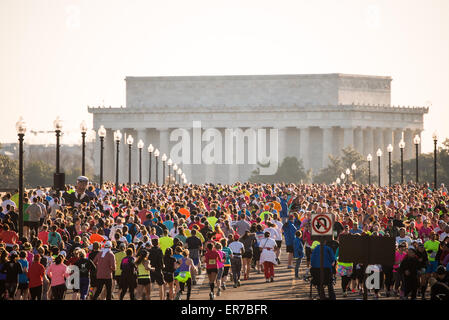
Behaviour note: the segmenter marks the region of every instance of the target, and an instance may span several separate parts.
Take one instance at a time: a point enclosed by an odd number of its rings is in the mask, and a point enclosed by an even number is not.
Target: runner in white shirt
[[[11,199],[10,200],[11,196],[10,194],[7,194],[5,198],[6,198],[2,203],[1,205],[3,210],[2,211],[2,212],[6,212],[6,207],[8,204],[12,207],[16,208],[16,206],[15,201],[14,203]]]
[[[269,231],[264,233],[265,238],[261,241],[260,246],[262,250],[260,258],[260,264],[263,264],[266,282],[274,282],[274,265],[278,265],[277,260],[274,250],[277,246],[275,240],[271,239]]]

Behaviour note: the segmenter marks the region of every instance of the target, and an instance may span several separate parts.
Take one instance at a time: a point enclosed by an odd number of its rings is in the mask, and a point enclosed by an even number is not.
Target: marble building
[[[422,134],[424,114],[428,113],[428,107],[391,106],[391,77],[341,74],[312,74],[304,75],[195,76],[163,77],[126,77],[126,107],[113,108],[97,107],[88,107],[88,111],[93,114],[93,129],[97,131],[102,124],[107,130],[104,149],[105,154],[104,173],[105,180],[115,181],[115,144],[113,140],[113,132],[118,129],[125,135],[121,142],[119,181],[128,182],[128,147],[125,143],[127,134],[134,136],[133,155],[133,181],[138,182],[138,164],[137,141],[142,139],[145,144],[143,151],[143,182],[148,182],[148,155],[147,148],[150,143],[168,156],[176,141],[170,141],[170,134],[180,127],[192,133],[192,121],[201,121],[202,130],[213,127],[222,132],[229,128],[253,129],[264,128],[278,128],[278,153],[279,161],[288,156],[293,156],[303,160],[306,169],[312,169],[315,174],[329,163],[329,154],[339,155],[343,147],[352,146],[366,157],[370,152],[373,156],[372,169],[377,172],[376,149],[381,148],[384,154],[382,158],[382,184],[386,184],[387,144],[394,145],[393,160],[399,160],[399,142],[403,136],[405,142],[404,159],[414,158],[413,136]],[[190,163],[179,163],[189,182],[196,183],[212,182],[229,183],[247,180],[257,165],[247,164],[192,164],[195,150],[190,150]],[[97,139],[94,156],[95,162],[95,172],[99,173],[99,143]],[[249,140],[243,139],[246,147]],[[155,175],[153,159],[153,181]],[[245,151],[245,160],[249,156]],[[159,177],[163,174],[160,168]]]

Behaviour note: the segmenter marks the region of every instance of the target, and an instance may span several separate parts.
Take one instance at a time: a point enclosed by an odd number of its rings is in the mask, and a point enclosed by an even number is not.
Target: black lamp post
[[[16,124],[16,128],[18,135],[19,139],[19,220],[18,222],[19,236],[23,238],[23,227],[24,223],[23,222],[24,218],[23,213],[23,197],[24,193],[23,180],[23,146],[24,136],[26,132],[26,124],[21,116]]]
[[[156,164],[156,185],[159,186],[158,173],[158,158],[160,154],[160,152],[157,148],[154,153]]]
[[[371,185],[371,167],[372,155],[370,154],[369,153],[367,157],[368,167],[368,185]]]
[[[168,168],[168,183],[170,186],[171,182],[171,167],[173,164],[172,160],[170,159],[169,158],[167,162]]]
[[[414,139],[415,148],[416,154],[416,183],[419,183],[419,176],[418,161],[418,157],[419,149],[418,151],[420,140],[419,134],[418,136],[417,134]]]
[[[353,172],[353,181],[356,182],[356,173],[357,167],[355,163],[353,163],[351,167],[351,168]]]
[[[152,166],[152,155],[154,151],[154,148],[151,143],[148,148],[149,156],[149,176],[148,183],[151,184],[151,180]]]
[[[381,160],[382,152],[380,148],[377,150],[378,164],[378,184],[380,188],[381,185],[381,163],[380,158]]]
[[[401,139],[401,141],[399,143],[400,153],[401,171],[401,185],[405,184],[404,183],[404,179],[403,162],[403,156],[405,145],[405,143],[403,139]]]
[[[54,184],[55,190],[59,191],[63,189],[64,179],[63,174],[61,174],[60,169],[60,139],[62,128],[62,121],[61,121],[58,116],[54,122],[53,121],[56,137],[56,170],[54,180]]]
[[[103,159],[104,143],[104,139],[106,135],[106,130],[103,125],[101,125],[98,131],[98,133],[100,140],[100,188],[102,188],[103,182],[103,164],[104,160]]]
[[[163,163],[163,173],[162,178],[163,176],[163,183],[161,184],[165,185],[166,178],[165,173],[165,167],[167,159],[166,153],[165,155],[164,153],[161,159]]]
[[[83,120],[80,126],[82,138],[82,171],[81,169],[82,176],[85,176],[85,144],[86,134],[88,129],[86,124]]]
[[[181,180],[182,170],[181,168],[178,168],[177,172],[178,176],[178,182],[179,186],[181,184]]]
[[[185,184],[187,183],[186,177],[184,172],[183,174],[182,172],[181,179],[182,183]]]
[[[137,146],[138,146],[139,152],[139,183],[141,186],[142,182],[142,150],[144,146],[144,142],[140,139]]]
[[[116,130],[118,131],[114,132],[114,139],[116,142],[116,184],[116,194],[118,193],[119,183],[119,151],[120,143],[122,136],[120,130]]]
[[[178,183],[177,182],[177,172],[178,168],[177,164],[174,164],[173,167],[173,176],[174,184]]]
[[[391,156],[393,151],[393,147],[390,143],[387,148],[388,153],[389,157],[389,186],[391,186],[392,182],[392,173],[391,169],[392,165],[391,160],[392,160]]]
[[[128,135],[127,139],[126,143],[127,142],[129,149],[129,167],[128,165],[129,173],[129,177],[128,181],[129,187],[130,189],[131,187],[132,176],[131,178],[132,171],[132,163],[131,159],[132,151],[132,145],[134,140],[132,136],[133,135]]]
[[[438,136],[436,132],[434,132],[432,136],[432,137],[434,141],[434,189],[438,189],[437,184],[437,150]]]

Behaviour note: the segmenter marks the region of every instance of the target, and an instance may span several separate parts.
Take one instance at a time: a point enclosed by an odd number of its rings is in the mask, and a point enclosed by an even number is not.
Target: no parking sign
[[[332,214],[312,214],[311,221],[312,231],[311,235],[314,236],[332,236],[333,226],[333,219]]]

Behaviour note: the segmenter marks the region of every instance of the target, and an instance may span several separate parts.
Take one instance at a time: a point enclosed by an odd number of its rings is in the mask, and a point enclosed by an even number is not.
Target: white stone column
[[[363,148],[363,132],[362,128],[358,127],[357,127],[354,132],[354,142],[355,150],[361,154],[364,155]]]
[[[103,167],[104,169],[103,174],[103,178],[104,182],[108,181],[115,182],[115,151],[114,130],[107,127],[106,132],[106,136],[104,139],[104,148],[103,153],[104,159]]]
[[[328,166],[329,162],[329,157],[332,153],[332,146],[333,128],[331,127],[322,126],[321,128],[323,132],[323,139],[322,144],[323,154],[322,167],[324,168]]]
[[[393,153],[393,161],[398,162],[400,161],[400,151],[399,144],[402,138],[402,129],[395,128],[394,131],[393,136],[394,134],[393,141],[393,148],[394,146]]]
[[[343,127],[344,131],[344,148],[346,148],[349,146],[353,148],[354,148],[354,131],[353,127]]]
[[[304,167],[306,170],[310,169],[310,163],[309,158],[310,160],[310,153],[309,155],[310,149],[310,128],[308,127],[297,127],[300,131],[300,143],[299,147],[300,151],[300,157],[303,161]]]
[[[382,150],[382,155],[380,161],[381,184],[381,185],[385,185],[385,162],[386,164],[385,158],[388,156],[386,151],[384,139],[383,128],[376,128],[375,131],[375,144],[374,142],[375,151],[373,157],[374,160],[375,158],[375,173],[377,176],[378,172],[378,160],[377,155],[376,153],[379,148]]]
[[[137,160],[133,161],[136,165],[135,176],[134,174],[135,180],[135,182],[139,182],[139,151],[137,147],[138,143],[140,139],[144,142],[144,146],[142,150],[142,184],[146,184],[148,181],[148,153],[147,149],[149,144],[146,140],[146,129],[137,129],[136,132],[135,147],[137,151],[136,155],[136,159]]]
[[[373,158],[375,157],[374,146],[374,131],[372,127],[367,127],[363,129],[364,143],[364,149],[363,153],[365,160],[368,155],[369,154],[370,154],[374,157]]]
[[[160,155],[158,161],[158,165],[159,169],[158,176],[159,182],[162,186],[165,182],[165,178],[167,178],[163,176],[163,168],[164,162],[163,164],[162,158],[163,154],[166,154],[168,160],[170,156],[169,153],[169,129],[167,128],[157,128],[157,129],[159,133],[159,147]],[[165,161],[165,176],[169,175],[168,174],[168,167]]]
[[[408,160],[414,158],[414,154],[415,154],[414,148],[415,148],[413,140],[414,136],[413,135],[413,131],[410,129],[406,129],[404,132],[404,139],[405,143],[404,154],[404,160]]]
[[[278,127],[273,127],[273,128],[278,130],[278,155],[279,165],[282,165],[282,163],[285,157],[286,153],[285,146],[286,148],[286,133],[287,129],[285,127],[281,126],[276,126]]]

